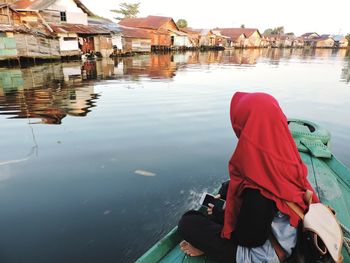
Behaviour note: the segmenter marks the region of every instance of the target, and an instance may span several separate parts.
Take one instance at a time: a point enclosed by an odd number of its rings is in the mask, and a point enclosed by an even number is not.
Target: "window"
[[[78,39],[75,37],[64,37],[63,40],[66,41],[73,41]]]
[[[61,21],[66,22],[67,21],[66,12],[60,12],[60,15]]]

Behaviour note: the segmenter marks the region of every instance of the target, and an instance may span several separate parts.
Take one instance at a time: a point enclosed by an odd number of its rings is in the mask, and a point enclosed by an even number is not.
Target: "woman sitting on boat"
[[[297,236],[298,215],[287,205],[286,201],[293,202],[299,205],[304,211],[309,206],[304,194],[309,190],[313,192],[313,202],[319,202],[315,193],[307,179],[307,169],[301,158],[288,127],[287,120],[275,98],[267,94],[261,93],[250,93],[236,92],[231,101],[230,116],[233,129],[238,139],[236,148],[229,162],[229,168],[230,180],[222,186],[219,192],[221,198],[226,200],[226,207],[223,211],[212,205],[208,209],[208,216],[196,211],[189,211],[183,215],[179,223],[179,230],[184,239],[180,246],[185,253],[191,256],[198,256],[204,253],[219,262],[280,262],[289,257],[296,244]]]

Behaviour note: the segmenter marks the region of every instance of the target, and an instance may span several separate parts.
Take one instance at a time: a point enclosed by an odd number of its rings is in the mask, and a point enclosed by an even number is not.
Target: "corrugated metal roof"
[[[317,37],[311,39],[317,41],[321,41],[330,39],[335,40],[333,38],[328,35],[324,35]]]
[[[317,36],[319,35],[315,32],[309,32],[304,34],[303,33],[302,37],[308,37],[313,34],[316,34]]]
[[[254,28],[215,28],[215,30],[220,30],[223,35],[230,36],[231,38],[231,34],[233,36],[239,36],[242,34],[249,38],[253,33],[257,31],[260,36],[262,36],[261,35],[258,29]]]
[[[181,28],[180,30],[188,34],[199,34],[199,32],[194,30],[193,28],[187,27],[185,28]]]
[[[71,24],[50,24],[50,26],[56,34],[57,33],[68,33],[87,34],[110,34],[110,31],[106,29],[101,26],[93,25]]]
[[[174,20],[170,17],[156,16],[147,16],[149,17],[139,18],[127,18],[123,19],[118,23],[121,25],[128,27],[141,28],[150,29],[154,29],[156,30],[166,23],[167,23]],[[174,23],[176,26],[175,22]]]
[[[168,29],[169,31],[174,33],[178,35],[179,36],[188,36],[188,34],[184,32],[176,30]]]
[[[16,10],[36,11],[44,10],[45,9],[54,4],[57,0],[19,0],[15,2],[10,6]],[[73,0],[79,8],[81,8],[84,12],[90,16],[94,16],[94,14],[79,0]]]
[[[88,20],[88,24],[91,25],[95,25],[100,26],[113,33],[120,33],[121,31],[120,26],[112,21],[108,19],[104,18],[93,18],[89,17]]]
[[[14,31],[14,27],[12,25],[0,24],[0,32],[12,32]]]
[[[42,10],[50,6],[56,2],[58,0],[20,0],[15,2],[11,5],[14,9],[19,10],[33,10],[35,11]]]
[[[28,23],[27,26],[21,25],[10,25],[0,24],[0,32],[14,32],[30,34],[35,35],[43,36],[53,38],[51,37],[56,37],[51,33],[41,28],[30,27],[30,23]]]
[[[333,39],[336,41],[340,41],[345,39],[345,36],[343,35],[333,35]]]
[[[134,28],[122,26],[120,27],[123,37],[130,38],[136,38],[147,39],[151,39],[151,37],[149,33],[146,30],[137,28]]]

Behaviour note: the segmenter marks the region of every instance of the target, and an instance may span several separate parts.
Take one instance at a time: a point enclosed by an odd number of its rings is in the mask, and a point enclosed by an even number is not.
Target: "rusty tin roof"
[[[123,19],[118,23],[121,25],[128,27],[132,27],[150,29],[154,29],[156,30],[166,23],[174,20],[170,17],[156,16],[146,16],[148,17],[138,18],[129,18]],[[175,22],[174,23],[176,26]]]

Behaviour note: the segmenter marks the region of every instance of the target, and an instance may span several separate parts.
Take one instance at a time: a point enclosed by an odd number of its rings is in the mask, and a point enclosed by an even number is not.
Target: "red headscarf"
[[[232,98],[230,111],[231,121],[235,133],[239,139],[238,143],[229,163],[230,182],[226,202],[224,226],[222,236],[229,239],[232,231],[234,231],[242,200],[241,195],[245,188],[258,189],[263,196],[275,202],[278,210],[290,217],[290,225],[297,226],[299,219],[298,215],[289,208],[285,201],[293,202],[299,205],[302,209],[307,210],[307,205],[304,200],[305,191],[308,189],[314,191],[307,179],[307,168],[301,159],[295,143],[289,130],[287,120],[278,103],[275,98],[270,95],[262,93],[250,93],[236,92]],[[313,197],[313,202],[320,202],[314,192]]]

